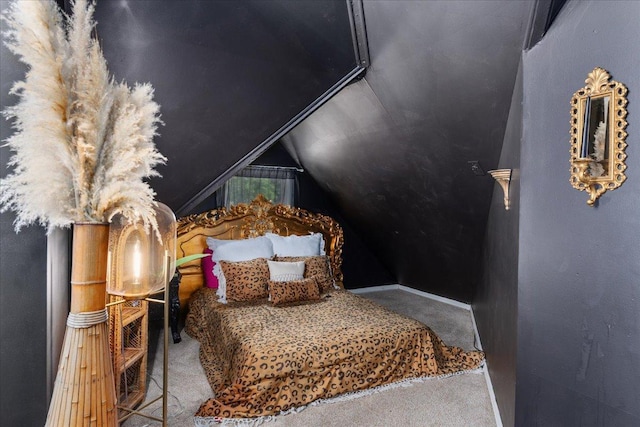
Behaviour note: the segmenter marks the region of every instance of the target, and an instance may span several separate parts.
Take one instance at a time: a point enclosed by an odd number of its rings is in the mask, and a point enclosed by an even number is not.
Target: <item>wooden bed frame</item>
[[[322,233],[325,241],[325,250],[329,260],[334,277],[338,286],[343,287],[343,276],[341,271],[343,239],[342,227],[334,220],[328,216],[312,213],[303,209],[279,204],[273,204],[260,195],[249,204],[239,204],[230,208],[221,208],[198,214],[195,214],[178,219],[176,251],[178,258],[194,254],[200,254],[207,248],[206,237],[210,236],[219,239],[241,239],[260,236],[270,232],[284,236],[293,235],[304,235],[314,232]],[[178,267],[181,277],[178,293],[181,307],[185,307],[192,293],[203,286],[204,279],[201,267],[201,260],[195,260]]]

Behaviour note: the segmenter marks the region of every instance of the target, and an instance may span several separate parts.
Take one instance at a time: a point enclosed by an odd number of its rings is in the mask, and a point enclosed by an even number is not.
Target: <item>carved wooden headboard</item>
[[[259,236],[269,232],[284,236],[293,235],[305,235],[312,232],[319,232],[324,236],[326,253],[329,259],[338,286],[343,287],[343,276],[341,271],[343,238],[342,228],[337,222],[328,216],[312,213],[302,209],[279,204],[274,205],[260,195],[249,204],[239,204],[230,208],[221,208],[202,213],[179,218],[177,232],[177,258],[202,253],[207,248],[206,237],[210,236],[219,239],[241,239]],[[184,264],[178,268],[182,276],[179,293],[180,303],[183,308],[192,293],[203,286],[204,279],[200,259]]]

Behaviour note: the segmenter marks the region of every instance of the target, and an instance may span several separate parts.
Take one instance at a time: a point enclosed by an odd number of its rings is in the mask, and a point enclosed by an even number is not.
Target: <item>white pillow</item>
[[[235,241],[233,240],[225,239],[227,240],[220,239],[216,239],[212,237],[206,237],[206,243],[209,249],[213,251],[215,251],[219,246]]]
[[[304,279],[305,261],[291,262],[283,262],[267,260],[270,274],[270,280],[273,281],[283,282]]]
[[[238,240],[224,240],[207,237],[206,240],[208,246],[213,251],[212,258],[216,264],[213,269],[213,273],[218,280],[218,288],[216,292],[219,298],[218,301],[222,303],[226,303],[226,281],[219,262],[220,260],[235,262],[242,261],[246,261],[258,258],[272,258],[274,254],[273,250],[273,246],[270,240],[263,236]]]
[[[220,240],[207,237],[207,244],[213,252],[212,259],[216,262],[223,260],[233,262],[246,261],[258,258],[272,258],[274,254],[272,242],[267,238],[261,235],[261,237],[237,240]]]
[[[265,237],[271,241],[274,253],[279,256],[312,256],[325,255],[324,244],[324,239],[321,233],[313,233],[308,235],[300,236],[297,235],[283,236],[271,233],[266,233]]]

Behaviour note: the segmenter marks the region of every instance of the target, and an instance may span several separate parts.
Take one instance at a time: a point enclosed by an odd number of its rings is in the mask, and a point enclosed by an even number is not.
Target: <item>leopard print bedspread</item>
[[[205,288],[192,296],[185,332],[200,342],[200,358],[215,396],[202,404],[195,416],[202,417],[240,418],[271,415],[324,398],[330,398],[346,392],[358,391],[411,378],[446,375],[479,367],[484,359],[483,353],[478,351],[465,352],[461,348],[446,346],[432,330],[420,322],[395,313],[372,302],[343,290],[336,290],[324,294],[319,302],[287,307],[275,307],[267,302],[224,304],[217,303],[215,291]]]

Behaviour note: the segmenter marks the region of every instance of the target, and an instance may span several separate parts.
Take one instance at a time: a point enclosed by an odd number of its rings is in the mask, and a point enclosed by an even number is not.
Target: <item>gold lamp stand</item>
[[[165,205],[158,202],[154,208],[157,230],[151,230],[142,222],[131,223],[116,216],[111,224],[109,240],[109,278],[107,282],[107,291],[112,297],[112,302],[108,304],[112,312],[112,325],[117,332],[112,343],[114,352],[114,367],[118,372],[119,385],[124,385],[124,394],[121,386],[117,391],[120,398],[118,407],[121,418],[117,421],[123,422],[135,414],[167,425],[168,348],[169,336],[169,291],[168,284],[175,271],[175,253],[176,227],[175,214]],[[128,389],[129,383],[127,378],[128,368],[133,376],[136,368],[141,376],[146,376],[146,360],[148,349],[146,339],[134,345],[136,332],[134,327],[125,332],[127,326],[123,324],[123,311],[136,312],[134,307],[135,301],[145,305],[149,303],[163,304],[163,371],[162,392],[160,396],[146,401],[139,408],[135,408],[144,398],[146,387],[144,381],[131,396]],[[162,398],[162,418],[150,414],[147,409]],[[141,333],[147,334],[147,313],[126,316],[130,321],[136,317],[146,319],[138,327]],[[164,291],[164,300],[150,297]],[[139,365],[133,365],[142,358],[144,362]],[[125,302],[130,305],[123,309]]]

